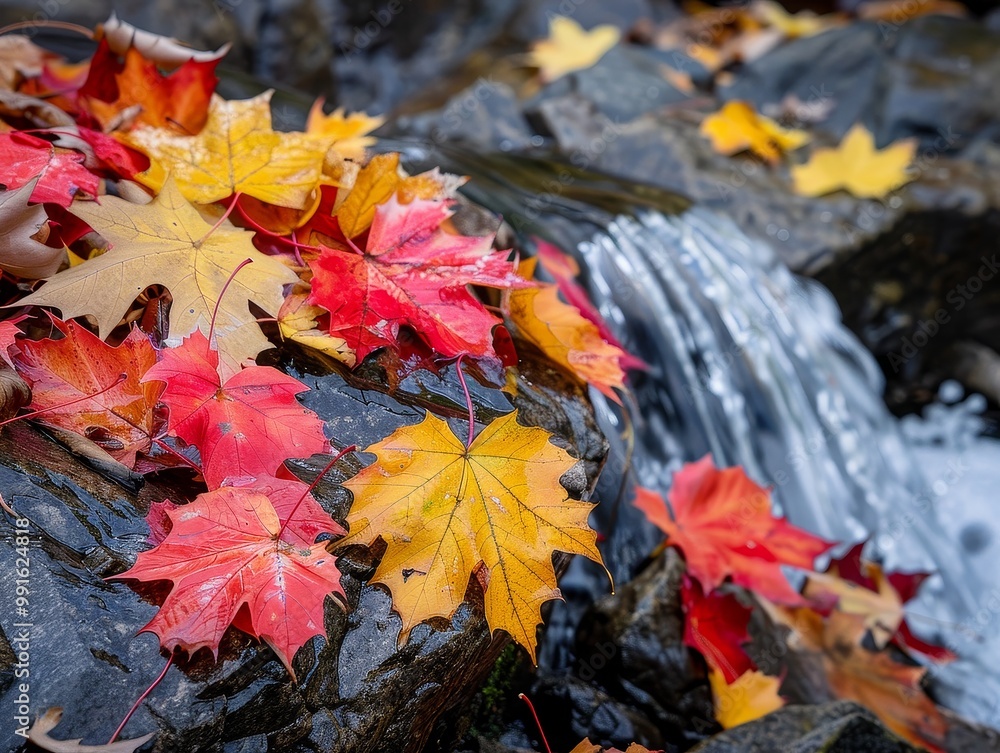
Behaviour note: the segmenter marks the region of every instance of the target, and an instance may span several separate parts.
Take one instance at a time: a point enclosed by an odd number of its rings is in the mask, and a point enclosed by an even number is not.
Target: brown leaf
[[[36,721],[29,731],[28,740],[41,749],[55,753],[133,753],[153,737],[155,733],[151,733],[137,738],[99,745],[85,745],[81,743],[81,738],[70,740],[60,740],[50,737],[49,733],[59,724],[63,712],[62,708],[54,707],[45,711]]]
[[[55,274],[66,259],[65,249],[49,247],[34,237],[49,219],[42,204],[29,205],[28,201],[34,190],[37,182],[37,177],[17,190],[0,192],[0,268],[13,275],[31,279],[39,279]]]

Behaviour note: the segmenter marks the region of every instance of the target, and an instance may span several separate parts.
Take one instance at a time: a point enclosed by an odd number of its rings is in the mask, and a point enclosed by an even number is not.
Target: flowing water
[[[934,671],[939,698],[968,716],[996,724],[1000,646],[992,628],[1000,608],[995,574],[973,566],[954,535],[939,519],[939,503],[968,482],[963,463],[937,463],[932,477],[925,474],[882,399],[883,379],[873,358],[842,324],[835,300],[820,284],[793,276],[766,244],[750,239],[724,217],[603,179],[565,171],[561,180],[545,179],[559,170],[542,163],[507,158],[494,160],[461,153],[415,153],[410,154],[473,176],[469,196],[501,214],[522,236],[541,235],[577,256],[592,300],[626,348],[649,364],[648,371],[631,373],[633,404],[627,420],[620,408],[592,390],[599,418],[613,449],[599,489],[598,525],[607,535],[603,551],[616,580],[625,581],[661,538],[628,503],[615,504],[624,480],[665,492],[680,465],[710,453],[718,466],[742,465],[756,481],[773,487],[776,507],[795,524],[834,541],[853,542],[870,538],[868,553],[890,569],[936,571],[910,608],[914,630],[964,653],[960,662]],[[574,624],[583,607],[607,586],[582,562],[575,562],[562,585],[568,604],[553,611],[541,659],[553,670],[566,665]],[[625,446],[626,420],[631,422],[634,448]]]

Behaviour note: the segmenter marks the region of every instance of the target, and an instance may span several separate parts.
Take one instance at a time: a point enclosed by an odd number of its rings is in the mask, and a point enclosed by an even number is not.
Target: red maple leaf
[[[494,356],[491,332],[500,321],[467,290],[470,283],[499,289],[531,286],[529,282],[519,277],[505,253],[491,251],[491,237],[468,237],[445,232],[439,225],[452,214],[446,202],[416,199],[403,205],[394,197],[377,207],[364,254],[328,248],[310,265],[314,273],[310,302],[327,309],[331,315],[330,334],[344,338],[361,361],[368,353],[382,346],[396,346],[400,325],[409,325],[439,354],[450,357],[466,354],[477,357]]]
[[[156,633],[164,650],[179,648],[191,655],[206,647],[217,657],[219,642],[230,624],[268,643],[289,671],[296,651],[312,637],[323,634],[323,606],[327,593],[345,597],[335,557],[328,553],[324,543],[314,543],[318,534],[344,535],[345,530],[324,511],[302,482],[266,477],[246,486],[227,486],[200,495],[187,505],[161,506],[151,511],[150,529],[159,528],[164,538],[151,550],[139,554],[135,566],[115,578],[145,581],[169,581],[174,585],[157,614],[140,632]]]
[[[723,594],[715,590],[706,597],[700,584],[685,574],[681,590],[682,607],[686,616],[683,642],[700,653],[709,665],[722,673],[727,683],[732,683],[746,672],[758,668],[742,647],[750,640],[748,626],[752,609],[741,604],[734,594]]]
[[[635,503],[653,523],[667,534],[669,544],[679,547],[685,556],[689,572],[707,590],[713,590],[727,578],[773,601],[786,604],[801,604],[805,601],[790,585],[781,570],[782,564],[811,570],[816,557],[834,545],[771,515],[769,492],[755,483],[738,467],[718,470],[707,456],[696,462],[688,464],[674,475],[673,485],[668,495],[672,516],[661,496],[646,489],[638,489]]]
[[[309,389],[299,381],[271,367],[255,366],[246,367],[223,383],[218,371],[219,356],[203,333],[197,330],[178,347],[162,351],[160,361],[148,371],[143,381],[157,380],[166,383],[161,400],[170,408],[169,431],[199,449],[203,474],[208,488],[216,488],[226,480],[274,475],[285,459],[324,452],[328,448],[323,421],[296,400],[295,395]]]
[[[188,60],[166,76],[155,62],[144,57],[136,47],[130,47],[122,57],[111,50],[106,40],[102,40],[91,61],[87,79],[79,91],[80,101],[100,121],[107,121],[121,111],[137,105],[141,108],[137,118],[140,122],[157,127],[171,127],[189,135],[197,134],[206,123],[211,96],[218,81],[215,70],[221,58],[207,61]],[[106,103],[113,106],[101,106],[96,103]]]
[[[0,164],[6,166],[2,181],[8,190],[20,188],[37,177],[38,181],[30,199],[34,203],[54,203],[68,208],[78,190],[95,197],[99,187],[99,178],[83,166],[84,154],[56,148],[48,141],[23,132],[0,133]]]
[[[50,316],[54,327],[65,336],[59,339],[30,340],[17,337],[9,350],[15,370],[32,388],[31,411],[46,411],[33,419],[41,423],[69,430],[92,439],[116,459],[130,467],[134,466],[137,453],[149,450],[154,431],[155,410],[162,388],[159,384],[142,384],[142,377],[156,363],[156,353],[147,336],[135,328],[118,347],[112,347],[73,321],[65,322]]]

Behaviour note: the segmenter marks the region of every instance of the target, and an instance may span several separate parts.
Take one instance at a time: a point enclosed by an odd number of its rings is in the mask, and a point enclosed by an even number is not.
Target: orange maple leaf
[[[718,470],[707,456],[676,473],[668,496],[672,510],[672,516],[661,496],[649,490],[638,488],[635,503],[651,521],[668,535],[667,543],[678,547],[683,551],[690,574],[709,592],[727,578],[774,601],[789,604],[801,604],[805,600],[789,584],[781,569],[781,564],[812,570],[815,558],[830,548],[833,544],[773,516],[768,491],[755,483],[738,467]]]

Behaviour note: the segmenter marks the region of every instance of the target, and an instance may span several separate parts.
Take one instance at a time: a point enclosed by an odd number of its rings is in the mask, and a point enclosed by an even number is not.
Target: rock
[[[421,750],[442,711],[468,700],[507,641],[489,636],[477,591],[449,623],[418,626],[404,645],[396,647],[400,624],[385,590],[367,584],[376,561],[364,546],[341,551],[340,565],[351,608],[347,613],[328,599],[325,620],[328,640],[314,639],[297,654],[294,663],[299,682],[295,684],[271,651],[234,629],[225,634],[217,664],[206,651],[170,670],[129,724],[125,737],[155,731],[154,751],[324,751]],[[8,609],[0,620],[0,698],[11,709],[18,694],[19,622],[30,622],[30,715],[56,705],[66,708],[58,736],[102,743],[164,664],[154,635],[135,633],[157,612],[149,592],[136,593],[127,584],[103,580],[126,569],[144,546],[148,530],[142,517],[151,501],[197,494],[196,486],[178,483],[167,489],[153,479],[136,495],[98,475],[30,427],[17,423],[0,433],[0,484],[6,501],[30,522],[30,604],[21,618]],[[346,379],[292,353],[283,363],[312,387],[303,401],[323,417],[336,441],[367,446],[401,425],[418,421],[429,407],[446,416],[464,414],[464,402],[452,372],[405,377],[392,397],[370,388],[381,367],[368,364]],[[542,365],[530,371],[534,387],[525,381],[515,402],[525,423],[536,422],[562,433],[559,441],[583,458],[582,472],[565,476],[575,494],[587,496],[606,449],[582,391]],[[351,500],[337,483],[361,467],[356,457],[342,459],[316,489],[321,503],[341,521]],[[482,421],[511,408],[504,394],[470,380]],[[2,588],[14,595],[16,549],[13,534],[0,542]],[[303,477],[311,480],[322,466],[319,459],[291,464]],[[7,724],[0,749],[14,750],[19,739]]]
[[[691,749],[691,753],[772,753],[778,750],[787,753],[917,753],[918,749],[901,740],[884,728],[870,712],[855,704],[843,700],[815,706],[788,706],[758,720],[718,734]]]

